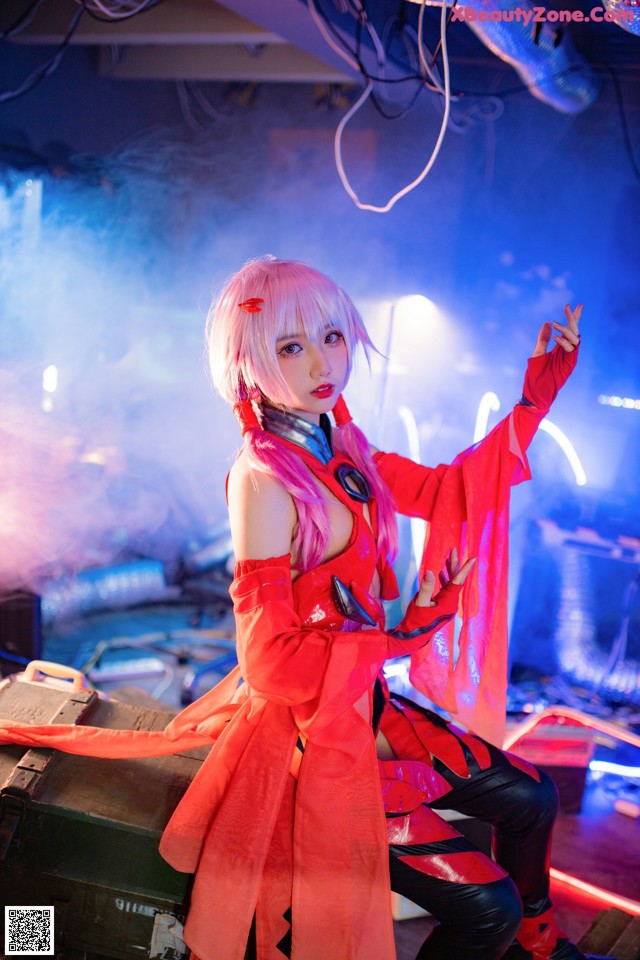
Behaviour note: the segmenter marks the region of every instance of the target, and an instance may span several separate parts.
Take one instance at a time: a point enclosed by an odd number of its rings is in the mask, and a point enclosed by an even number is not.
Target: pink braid
[[[302,460],[292,451],[286,449],[270,438],[269,434],[258,427],[247,430],[245,434],[245,450],[251,466],[274,477],[292,497],[297,512],[298,522],[292,546],[293,565],[303,572],[318,566],[325,558],[330,530],[327,509],[318,483],[306,468]]]
[[[330,533],[330,527],[327,508],[319,483],[294,452],[282,447],[262,429],[251,400],[247,399],[239,400],[233,407],[239,419],[245,442],[245,450],[250,464],[254,469],[271,475],[291,495],[295,505],[298,521],[292,546],[294,566],[304,572],[318,565],[324,560]],[[354,423],[344,399],[340,396],[333,410],[336,427],[336,447],[350,458],[367,480],[377,504],[378,540],[378,556],[394,561],[397,551],[397,539],[396,510],[391,493],[379,474],[373,462],[367,438]]]

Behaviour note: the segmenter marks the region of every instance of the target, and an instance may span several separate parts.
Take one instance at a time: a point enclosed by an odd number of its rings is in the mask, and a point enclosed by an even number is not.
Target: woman
[[[351,301],[329,278],[301,263],[269,259],[250,262],[228,282],[210,316],[210,356],[214,383],[237,414],[245,441],[228,479],[229,510],[237,567],[231,590],[236,619],[239,666],[212,691],[181,713],[160,736],[126,732],[11,727],[2,739],[110,756],[164,753],[213,742],[213,748],[166,828],[160,851],[176,869],[196,873],[185,938],[200,960],[242,960],[246,953],[261,960],[392,960],[395,954],[389,906],[389,885],[429,909],[441,922],[419,952],[418,958],[574,960],[582,956],[556,928],[548,899],[548,853],[557,795],[548,780],[528,765],[406,701],[390,696],[380,672],[384,659],[412,653],[417,681],[426,673],[443,692],[441,703],[484,731],[496,724],[504,678],[491,675],[504,664],[503,623],[507,487],[528,474],[524,448],[575,362],[580,312],[566,309],[566,324],[555,324],[556,349],[546,353],[552,329],[545,324],[528,370],[522,402],[482,444],[447,467],[428,470],[394,455],[374,452],[352,422],[340,392],[347,383],[356,345],[373,346]],[[432,521],[420,589],[397,628],[385,630],[382,602],[398,595],[393,570],[396,509]],[[433,811],[450,806],[495,823],[497,863],[475,850]],[[481,582],[464,591],[465,624],[457,663],[441,632],[457,612],[462,586],[478,555]],[[471,558],[459,569],[455,551],[442,563],[454,543]],[[432,572],[443,568],[439,593]]]
[[[432,520],[444,504],[459,510],[461,468],[428,471],[393,455],[371,454],[365,438],[352,423],[340,393],[347,382],[356,345],[372,346],[352,302],[329,278],[295,261],[262,260],[249,263],[227,284],[210,317],[210,355],[214,384],[239,417],[245,444],[229,475],[228,498],[237,569],[233,587],[240,666],[254,724],[255,752],[234,765],[232,797],[224,800],[215,820],[223,841],[207,846],[211,872],[227,886],[226,902],[238,901],[244,913],[232,940],[248,925],[256,907],[257,957],[392,957],[381,809],[374,757],[377,752],[387,810],[392,885],[443,920],[418,957],[502,957],[520,927],[523,896],[526,918],[513,957],[580,957],[553,924],[548,897],[548,853],[557,795],[547,778],[478,739],[454,733],[436,717],[388,695],[381,677],[371,686],[384,658],[419,650],[456,609],[458,592],[474,560],[458,569],[455,554],[448,565],[452,578],[432,602],[433,575],[427,572],[402,624],[385,634],[381,601],[398,595],[390,563],[395,548],[394,497],[401,511]],[[567,311],[567,324],[556,324],[556,357],[545,358],[551,326],[544,326],[526,384],[527,395],[510,423],[524,448],[575,359],[580,311]],[[425,805],[425,799],[496,821],[497,852],[520,889],[506,871],[480,854]],[[241,807],[247,809],[247,834],[231,865],[225,856]],[[507,470],[513,480],[525,456],[513,457],[510,437]],[[487,442],[487,459],[496,459],[496,436]],[[195,902],[201,898],[202,878],[196,879]],[[190,920],[195,952],[201,940]],[[332,410],[337,426],[332,431],[326,415]],[[504,501],[504,479],[496,496]]]

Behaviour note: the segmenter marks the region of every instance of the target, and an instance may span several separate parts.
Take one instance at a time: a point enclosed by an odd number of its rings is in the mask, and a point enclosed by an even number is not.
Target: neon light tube
[[[473,439],[474,444],[481,440],[486,436],[490,411],[500,411],[500,403],[499,399],[495,393],[489,391],[484,394],[481,399],[478,408]]]
[[[628,730],[615,724],[584,713],[573,708],[557,705],[548,708],[519,723],[517,727],[506,735],[503,745],[503,749],[507,750],[527,733],[539,724],[543,718],[563,718],[575,720],[579,723],[619,740],[640,747],[640,735],[635,734]]]
[[[628,913],[636,916],[640,916],[640,903],[634,900],[620,896],[574,877],[552,867],[550,871],[551,877],[558,882],[564,884],[596,898],[613,906],[616,906]]]
[[[539,428],[549,434],[558,444],[565,454],[574,473],[577,485],[582,486],[586,484],[586,475],[579,457],[572,443],[563,431],[553,423],[546,418],[541,421]]]

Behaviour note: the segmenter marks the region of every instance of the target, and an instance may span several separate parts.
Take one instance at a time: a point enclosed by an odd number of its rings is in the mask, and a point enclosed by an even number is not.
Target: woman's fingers
[[[579,303],[573,312],[568,304],[564,309],[565,316],[570,326],[574,333],[578,334],[578,327],[582,313],[583,305]]]
[[[433,593],[436,581],[434,573],[430,570],[427,570],[423,579],[420,585],[418,593],[415,598],[415,604],[418,606],[433,606],[434,604],[432,600]]]
[[[453,549],[446,562],[446,567],[450,577],[446,575],[443,570],[440,574],[440,583],[443,588],[450,582],[458,585],[462,585],[476,562],[476,558],[471,558],[459,569],[457,550]],[[433,594],[437,578],[431,570],[427,570],[414,599],[415,605],[419,607],[427,607],[434,606]]]
[[[535,349],[532,354],[533,357],[546,354],[551,337],[552,330],[550,322],[544,322],[541,327]]]
[[[553,339],[562,349],[571,353],[580,342],[579,326],[583,305],[579,304],[573,311],[569,305],[564,306],[564,313],[566,320],[566,324],[545,322],[541,327],[536,345],[532,356],[538,356],[546,353],[552,336],[552,328],[559,332],[553,334]]]
[[[578,304],[574,312],[568,304],[564,309],[564,312],[567,323],[563,324],[556,322],[552,323],[558,333],[554,334],[553,339],[567,352],[572,352],[580,342],[579,323],[582,311],[582,304]]]
[[[459,563],[457,550],[454,546],[445,561],[445,568],[439,574],[439,579],[441,587],[445,587],[448,581],[453,579],[458,572],[459,568]]]
[[[442,588],[446,587],[447,583],[451,582],[455,584],[463,584],[476,561],[477,558],[470,558],[460,569],[459,564],[458,556],[456,548],[453,548],[449,556],[445,562],[446,571],[442,570],[439,575],[440,584]],[[430,570],[427,575],[433,576]]]
[[[463,584],[476,562],[477,558],[473,557],[468,560],[456,574],[452,579],[452,582],[456,584]]]

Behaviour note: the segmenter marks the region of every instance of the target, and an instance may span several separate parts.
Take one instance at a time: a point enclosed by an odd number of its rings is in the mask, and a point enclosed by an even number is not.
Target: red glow
[[[571,725],[580,724],[635,746],[640,746],[640,737],[625,728],[574,709],[562,706],[552,706],[520,723],[505,738],[504,749],[510,749],[524,736],[544,721],[560,724],[566,723],[569,733]],[[606,903],[619,908],[634,916],[640,916],[640,902],[615,894],[574,877],[552,867],[550,872],[552,878],[559,883],[564,884]]]
[[[640,903],[634,900],[617,895],[611,892],[595,886],[556,869],[552,867],[550,872],[553,879],[559,883],[564,884],[587,894],[610,905],[618,907],[628,913],[636,916],[640,916]]]
[[[506,735],[503,745],[503,749],[508,750],[527,733],[536,727],[543,720],[558,723],[569,721],[569,725],[582,725],[605,734],[622,741],[640,747],[640,736],[623,727],[568,707],[558,705],[546,709],[521,722]]]

